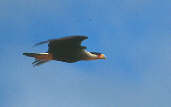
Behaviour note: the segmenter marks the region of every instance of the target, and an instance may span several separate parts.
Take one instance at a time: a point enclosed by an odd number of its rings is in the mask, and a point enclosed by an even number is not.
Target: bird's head
[[[106,56],[104,54],[97,52],[90,52],[91,54],[96,55],[96,59],[106,59]]]

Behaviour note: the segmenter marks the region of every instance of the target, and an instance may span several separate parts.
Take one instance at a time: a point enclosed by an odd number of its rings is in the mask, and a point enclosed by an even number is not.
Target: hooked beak
[[[100,54],[98,57],[98,59],[106,59],[106,56],[104,54]]]

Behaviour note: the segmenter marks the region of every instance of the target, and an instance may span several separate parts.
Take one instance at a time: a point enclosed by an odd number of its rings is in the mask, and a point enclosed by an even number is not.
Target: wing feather
[[[68,45],[66,44],[71,45],[81,45],[81,42],[86,39],[89,39],[87,38],[89,37],[80,35],[76,35],[74,36],[70,36],[57,39],[48,39],[50,40],[40,42],[35,44],[34,47],[37,46],[44,44],[49,43],[48,46],[51,47],[49,46],[53,45],[63,44]]]

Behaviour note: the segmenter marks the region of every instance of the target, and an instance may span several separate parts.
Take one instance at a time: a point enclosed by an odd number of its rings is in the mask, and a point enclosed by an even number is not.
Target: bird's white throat
[[[93,53],[86,51],[88,50],[83,50],[84,56],[86,56],[85,60],[93,60],[98,59],[98,56],[94,54],[91,54]]]

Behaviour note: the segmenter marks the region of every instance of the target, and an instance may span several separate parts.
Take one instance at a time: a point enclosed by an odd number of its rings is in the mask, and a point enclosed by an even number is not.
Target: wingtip
[[[87,38],[88,40],[88,36],[84,36],[86,40]]]
[[[84,35],[79,35],[79,36],[84,38],[87,39],[88,39],[88,36]]]
[[[23,53],[21,54],[26,56],[27,53]]]
[[[45,41],[44,41],[34,44],[33,47],[35,47],[49,42],[49,40]]]

